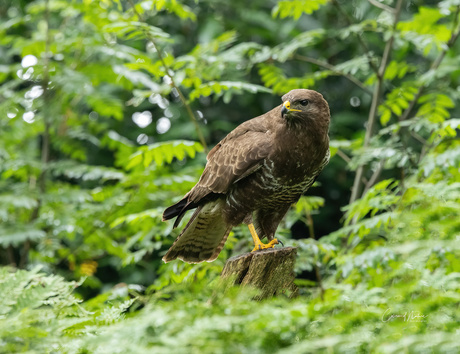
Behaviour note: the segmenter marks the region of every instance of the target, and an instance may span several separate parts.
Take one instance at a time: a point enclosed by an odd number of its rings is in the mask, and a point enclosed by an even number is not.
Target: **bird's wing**
[[[207,157],[208,161],[204,171],[198,183],[190,192],[188,196],[188,201],[198,201],[210,193],[226,193],[231,185],[254,172],[263,165],[263,161],[270,151],[273,143],[273,137],[270,131],[264,124],[264,120],[255,118],[240,125],[210,151]]]

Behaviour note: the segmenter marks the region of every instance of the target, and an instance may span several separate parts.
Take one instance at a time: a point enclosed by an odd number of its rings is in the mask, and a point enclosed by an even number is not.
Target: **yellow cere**
[[[301,112],[301,110],[293,109],[290,108],[291,104],[290,105],[290,101],[287,101],[283,103],[284,107],[290,111]]]

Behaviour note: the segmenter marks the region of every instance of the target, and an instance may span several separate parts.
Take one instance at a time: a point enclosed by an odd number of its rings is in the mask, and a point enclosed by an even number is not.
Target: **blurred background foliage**
[[[73,353],[171,353],[372,352],[387,353],[458,352],[460,311],[460,173],[459,108],[460,84],[459,27],[460,1],[382,0],[203,1],[153,0],[0,0],[0,294],[0,352]],[[278,231],[285,244],[298,247],[297,280],[301,295],[295,299],[280,298],[254,303],[252,289],[231,288],[226,293],[218,278],[226,258],[250,250],[250,239],[245,228],[235,228],[216,262],[189,266],[179,261],[162,265],[161,258],[179,232],[161,221],[162,210],[192,188],[205,165],[205,152],[241,122],[264,113],[280,103],[279,96],[294,88],[310,88],[321,91],[331,106],[331,161],[314,187],[293,207]]]

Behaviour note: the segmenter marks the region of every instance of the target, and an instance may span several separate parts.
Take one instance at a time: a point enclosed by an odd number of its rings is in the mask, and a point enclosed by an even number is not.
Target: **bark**
[[[260,289],[260,293],[255,298],[259,300],[281,294],[285,294],[290,297],[294,297],[298,295],[298,289],[294,282],[295,276],[293,271],[297,250],[295,247],[284,247],[286,248],[275,249],[275,248],[248,253],[233,257],[227,260],[221,275],[223,279],[231,277],[235,279],[234,283],[244,286],[248,285]]]

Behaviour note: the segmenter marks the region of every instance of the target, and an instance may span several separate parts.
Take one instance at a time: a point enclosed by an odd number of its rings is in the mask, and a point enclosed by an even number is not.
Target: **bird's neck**
[[[317,120],[313,119],[301,120],[293,120],[287,121],[284,125],[285,129],[282,130],[284,137],[281,139],[294,139],[300,142],[301,144],[305,144],[305,141],[308,141],[317,146],[328,146],[329,142],[328,131],[329,133],[329,120]]]

